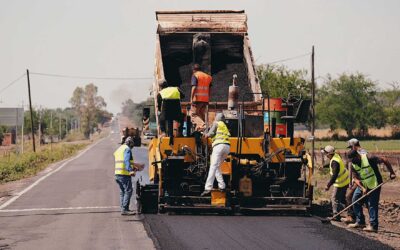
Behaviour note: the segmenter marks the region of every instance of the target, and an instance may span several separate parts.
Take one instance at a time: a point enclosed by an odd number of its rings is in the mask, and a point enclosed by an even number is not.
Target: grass
[[[372,152],[373,151],[400,151],[400,140],[370,140],[366,141],[360,141],[361,146],[368,151]],[[322,148],[327,145],[331,145],[335,147],[336,149],[341,150],[347,150],[347,142],[345,141],[316,141],[315,144],[316,149]],[[311,148],[311,143],[307,142],[306,144],[306,148],[309,149]]]
[[[41,146],[36,153],[29,151],[25,152],[22,154],[10,153],[1,157],[0,158],[0,184],[11,181],[17,180],[34,175],[45,168],[50,164],[64,159],[69,157],[73,155],[85,147],[89,143],[66,144],[68,143],[57,143],[57,144]]]

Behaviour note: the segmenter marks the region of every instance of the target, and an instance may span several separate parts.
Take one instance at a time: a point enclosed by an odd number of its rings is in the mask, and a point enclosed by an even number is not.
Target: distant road
[[[147,235],[142,223],[136,216],[122,217],[119,210],[119,190],[114,180],[114,162],[112,153],[118,147],[119,137],[119,131],[93,146],[77,158],[65,164],[60,163],[58,167],[53,170],[50,175],[43,175],[40,181],[6,207],[0,210],[0,249],[134,249],[154,249],[153,243]],[[134,153],[138,161],[146,162],[146,150],[142,148],[135,148]]]

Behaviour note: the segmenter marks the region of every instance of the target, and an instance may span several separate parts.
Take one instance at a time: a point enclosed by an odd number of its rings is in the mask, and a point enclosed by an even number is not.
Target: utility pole
[[[40,107],[38,111],[39,115],[39,125],[38,123],[39,133],[38,131],[39,135],[39,146],[41,146],[42,140],[42,129],[41,125],[42,119],[42,108]]]
[[[22,135],[21,138],[21,152],[23,155],[24,149],[24,118],[25,116],[23,115],[22,125],[21,134]],[[24,115],[24,103],[22,100],[22,109]]]
[[[33,151],[36,152],[35,141],[34,128],[33,115],[32,106],[31,97],[30,80],[29,75],[29,71],[27,68],[27,80],[28,86],[29,102],[30,109],[31,123],[32,139],[33,147]]]
[[[59,142],[61,139],[61,113],[59,113]]]
[[[312,141],[312,173],[314,173],[315,163],[315,118],[315,76],[314,67],[315,63],[314,58],[314,46],[312,46],[311,63],[311,81],[312,101],[311,99],[312,105],[311,103],[312,111],[311,109],[312,115],[311,133]]]

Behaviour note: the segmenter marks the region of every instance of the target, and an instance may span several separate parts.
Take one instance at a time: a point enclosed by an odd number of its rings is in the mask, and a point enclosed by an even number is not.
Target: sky
[[[32,102],[35,107],[69,107],[68,101],[76,87],[92,83],[98,86],[100,95],[105,98],[108,110],[115,113],[120,111],[122,102],[129,98],[137,102],[149,97],[154,68],[154,58],[156,27],[155,10],[177,10],[220,9],[245,10],[248,16],[249,35],[257,64],[267,63],[308,53],[315,44],[316,76],[321,80],[329,73],[334,76],[344,72],[362,72],[378,83],[381,89],[387,88],[389,83],[396,81],[400,82],[400,71],[398,65],[400,61],[400,1],[396,0],[309,0],[305,1],[295,0],[196,0],[129,0],[0,0],[0,107],[14,107],[28,104],[28,97],[26,77],[23,77],[8,88],[4,90],[6,86],[25,73],[27,68],[34,73],[45,73],[78,76],[122,78],[151,78],[136,80],[119,80],[75,79],[51,77],[34,74],[31,75]],[[293,69],[310,68],[310,57],[300,58],[282,63]]]

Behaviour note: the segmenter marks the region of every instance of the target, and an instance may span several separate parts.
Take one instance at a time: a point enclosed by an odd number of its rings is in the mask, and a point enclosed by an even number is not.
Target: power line
[[[54,77],[64,78],[77,79],[83,79],[102,80],[151,80],[154,78],[150,77],[98,77],[84,76],[68,75],[58,74],[44,73],[34,72],[30,72],[31,75],[36,75]]]
[[[305,54],[304,54],[292,57],[279,60],[267,63],[265,64],[274,64],[276,63],[288,61],[296,59],[307,56],[311,55],[311,53],[307,53]]]
[[[6,86],[0,90],[0,94],[1,93],[10,87],[26,75],[26,73],[23,74],[16,79],[11,82]]]

